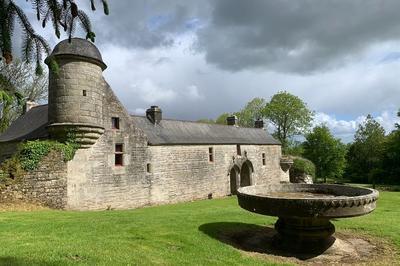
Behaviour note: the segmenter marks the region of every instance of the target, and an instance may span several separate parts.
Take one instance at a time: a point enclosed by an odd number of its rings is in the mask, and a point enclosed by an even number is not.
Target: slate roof
[[[60,42],[55,46],[52,52],[49,57],[53,56],[66,55],[70,55],[83,57],[95,60],[98,64],[99,63],[103,70],[107,67],[103,61],[101,54],[97,47],[91,42],[81,38],[72,38],[70,43],[67,39]]]
[[[245,128],[223,125],[202,123],[198,122],[164,119],[157,125],[152,124],[145,116],[131,116],[136,126],[142,129],[147,136],[150,145],[168,145],[191,144],[259,144],[280,145],[280,142],[276,140],[269,134],[265,130],[257,128]]]
[[[11,125],[4,133],[0,135],[0,142],[16,141],[23,140],[28,140],[44,138],[48,137],[48,134],[46,130],[46,127],[48,123],[48,105],[42,105],[34,107],[28,112],[20,117],[15,121]]]
[[[269,134],[265,130],[256,128],[245,128],[223,125],[210,124],[190,121],[164,119],[157,125],[152,124],[145,116],[131,116],[132,119],[136,126],[144,131],[147,136],[150,145],[166,145],[199,144],[257,144],[280,145],[280,142],[276,140]],[[33,108],[28,112],[17,119],[0,137],[0,142],[40,139],[49,137],[45,127],[48,125],[48,105],[42,105]]]

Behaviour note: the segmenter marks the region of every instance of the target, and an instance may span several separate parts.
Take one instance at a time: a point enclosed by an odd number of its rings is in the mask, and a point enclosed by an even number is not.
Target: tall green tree
[[[305,134],[311,126],[314,114],[300,98],[285,91],[281,91],[274,95],[266,105],[264,111],[265,117],[275,126],[276,130],[274,136],[281,141],[283,148],[286,148],[288,144],[288,139],[295,135]]]
[[[215,121],[216,124],[226,125],[227,123],[227,117],[231,116],[230,115],[229,113],[224,113],[220,115]]]
[[[383,167],[385,174],[385,181],[389,183],[400,183],[400,125],[396,122],[395,127],[396,129],[391,132],[386,138],[384,149]],[[400,117],[400,111],[396,114]]]
[[[234,114],[238,117],[238,122],[239,126],[244,127],[254,127],[254,121],[258,119],[262,119],[264,116],[264,110],[266,103],[264,99],[262,98],[254,98],[246,104],[246,106],[240,111]]]
[[[15,60],[10,65],[0,61],[0,88],[4,88],[0,92],[1,96],[0,97],[0,132],[3,132],[9,125],[13,121],[23,113],[23,106],[26,100],[38,102],[45,101],[47,98],[47,77],[44,75],[35,75],[34,65],[19,60]]]
[[[338,139],[334,138],[327,126],[323,125],[314,127],[313,131],[306,135],[306,140],[303,144],[304,153],[303,153],[304,157],[310,160],[315,164],[316,170],[316,177],[323,178],[325,183],[326,183],[327,178],[337,178],[342,177],[345,168],[346,158],[346,146]]]
[[[22,29],[22,38],[23,42],[22,49],[22,54],[25,60],[29,62],[34,59],[36,63],[36,70],[37,74],[41,74],[42,70],[41,66],[42,54],[49,54],[50,48],[46,40],[35,31],[22,8],[14,0],[0,0],[0,51],[7,64],[13,60],[13,50],[12,37],[15,31],[15,22],[17,20]],[[55,34],[59,39],[62,31],[66,32],[70,40],[78,24],[86,33],[86,38],[94,42],[95,38],[95,34],[92,29],[91,23],[86,13],[78,8],[76,1],[72,0],[25,0],[30,3],[35,12],[37,20],[41,22],[44,28],[49,22],[52,26]],[[105,15],[108,14],[108,5],[106,0],[102,0]],[[92,10],[96,10],[94,0],[90,0]]]
[[[358,182],[376,182],[378,177],[382,174],[381,167],[384,150],[385,134],[384,128],[370,115],[368,115],[363,123],[359,125],[354,137],[354,141],[350,146],[347,158],[348,164],[348,169],[347,171],[350,178]]]

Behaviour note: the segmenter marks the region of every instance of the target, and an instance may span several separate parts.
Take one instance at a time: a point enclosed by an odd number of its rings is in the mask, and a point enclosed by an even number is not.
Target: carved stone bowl
[[[334,243],[334,239],[333,234],[335,230],[334,226],[329,220],[333,218],[339,218],[359,216],[372,212],[375,208],[379,194],[377,190],[340,185],[314,184],[278,184],[274,185],[259,185],[243,187],[239,188],[237,193],[239,205],[246,210],[260,214],[280,217],[274,226],[278,233],[274,242],[276,246],[283,249],[299,251],[318,251],[325,250]]]

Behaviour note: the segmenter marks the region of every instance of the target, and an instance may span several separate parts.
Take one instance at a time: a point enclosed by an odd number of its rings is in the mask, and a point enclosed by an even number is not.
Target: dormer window
[[[120,122],[118,117],[112,117],[112,129],[120,129]]]

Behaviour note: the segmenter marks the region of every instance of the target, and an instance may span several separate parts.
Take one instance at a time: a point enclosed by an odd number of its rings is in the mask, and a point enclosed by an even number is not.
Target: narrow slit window
[[[265,153],[262,153],[262,165],[266,165],[266,157]]]
[[[82,91],[83,96],[87,96],[87,91],[85,90]]]
[[[112,129],[120,129],[120,122],[118,117],[112,117]]]
[[[240,156],[241,156],[241,146],[240,145],[236,145],[237,151],[237,155]]]
[[[115,166],[123,166],[123,144],[116,144],[115,147]]]
[[[152,172],[151,165],[150,163],[147,163],[146,167],[146,171],[147,173],[151,173]]]
[[[209,162],[214,162],[214,154],[213,147],[209,147]]]

